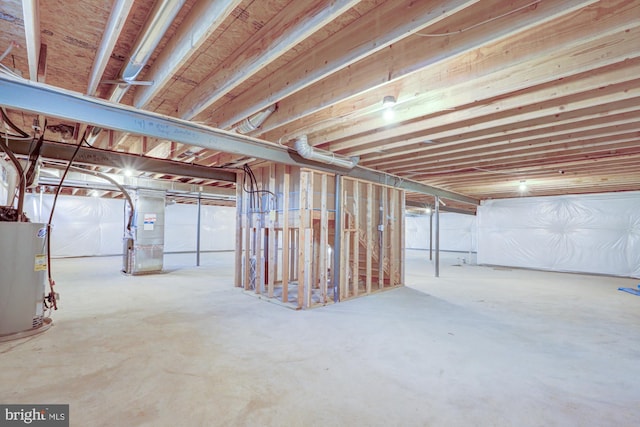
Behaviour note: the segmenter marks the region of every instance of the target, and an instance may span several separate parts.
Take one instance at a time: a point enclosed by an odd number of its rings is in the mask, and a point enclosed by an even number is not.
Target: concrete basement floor
[[[201,267],[194,268],[194,255],[165,256],[166,274],[130,277],[119,274],[120,257],[53,260],[53,272],[62,299],[60,310],[54,313],[54,327],[41,335],[0,344],[0,403],[69,403],[71,426],[494,426],[638,426],[640,422],[640,297],[618,291],[618,286],[636,287],[640,280],[475,266],[459,262],[469,254],[442,254],[441,278],[435,280],[427,252],[407,251],[406,283],[410,286],[300,313],[247,295],[232,287],[233,257],[230,253],[206,254]]]

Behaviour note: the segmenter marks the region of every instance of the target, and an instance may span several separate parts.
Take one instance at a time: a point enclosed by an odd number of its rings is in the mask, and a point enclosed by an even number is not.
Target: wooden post
[[[255,255],[255,294],[261,294],[263,286],[264,266],[262,259],[263,255],[262,250],[263,240],[263,236],[264,228],[261,219],[259,214],[255,226],[256,240]]]
[[[305,275],[308,267],[305,265],[306,235],[305,231],[307,227],[307,219],[308,187],[309,178],[307,171],[301,171],[300,178],[300,196],[298,248],[298,275],[297,304],[298,308],[302,308],[304,303],[304,289],[307,284],[305,281]]]
[[[328,229],[327,192],[327,175],[323,173],[321,176],[321,207],[320,230],[319,266],[319,276],[321,299],[323,303],[327,303],[327,284],[328,280],[327,275],[327,261],[328,239]]]
[[[314,260],[313,251],[313,243],[315,239],[313,235],[313,218],[314,196],[314,172],[310,171],[307,173],[308,181],[306,187],[308,192],[307,199],[307,212],[305,216],[307,221],[304,228],[305,234],[305,261],[307,278],[305,276],[305,308],[311,307],[313,289],[318,277],[314,275],[314,269],[312,266]]]
[[[397,255],[396,217],[395,219],[396,212],[397,194],[396,189],[388,188],[389,196],[389,218],[388,223],[389,233],[389,246],[388,244],[389,252],[388,260],[389,266],[389,280],[390,286],[395,286],[396,277]]]
[[[348,200],[347,185],[348,179],[343,179],[344,189],[342,195],[342,209],[344,221],[341,234],[341,260],[340,283],[342,284],[341,291],[341,298],[344,299],[348,298],[349,294],[349,276],[348,274],[350,266],[349,262],[350,242],[350,235],[348,230],[350,229],[350,222],[348,208]]]
[[[360,215],[359,206],[360,202],[359,195],[359,188],[360,184],[358,180],[353,180],[353,198],[354,202],[353,213],[354,220],[352,236],[353,236],[353,249],[352,272],[353,295],[358,297],[359,293],[360,259],[359,255],[360,237],[360,221],[359,219]]]
[[[290,258],[289,260],[290,252],[291,238],[289,224],[289,200],[290,178],[290,166],[285,166],[283,181],[283,222],[282,226],[283,230],[283,252],[282,257],[283,261],[282,272],[282,302],[288,302],[288,286],[290,278]]]
[[[290,255],[290,281],[297,281],[297,266],[298,240],[299,228],[292,228],[290,231],[291,234],[290,239],[291,244]]]
[[[267,245],[267,253],[268,259],[264,260],[267,262],[267,293],[269,298],[273,298],[274,293],[275,275],[275,268],[277,256],[276,249],[276,244],[274,223],[276,218],[276,211],[277,201],[274,196],[271,196],[273,201],[272,203],[268,203],[268,206],[265,206],[265,210],[268,210],[268,218],[266,218],[268,228],[266,229],[268,236],[267,242],[264,243]],[[275,164],[271,163],[269,167],[268,190],[272,192],[275,196]]]

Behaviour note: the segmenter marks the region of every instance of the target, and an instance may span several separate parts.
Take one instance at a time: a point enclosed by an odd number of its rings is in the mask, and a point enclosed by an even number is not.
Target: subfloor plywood
[[[460,261],[464,254],[442,254],[441,278],[435,280],[427,252],[407,251],[407,287],[306,311],[295,311],[248,296],[233,286],[233,253],[203,254],[203,267],[195,268],[195,256],[165,256],[165,274],[146,276],[121,276],[119,257],[53,260],[53,271],[61,297],[61,309],[54,314],[54,327],[39,336],[0,344],[0,401],[4,403],[70,403],[71,426],[215,426],[219,425],[478,426],[633,426],[640,418],[640,363],[640,298],[617,290],[618,286],[635,287],[638,280],[473,266]]]

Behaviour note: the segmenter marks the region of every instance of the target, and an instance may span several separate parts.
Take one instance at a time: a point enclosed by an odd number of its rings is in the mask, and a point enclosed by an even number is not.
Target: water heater
[[[43,317],[43,303],[47,268],[46,243],[46,224],[22,222],[0,222],[0,235],[2,239],[0,246],[0,341],[30,335],[45,329],[48,323]]]

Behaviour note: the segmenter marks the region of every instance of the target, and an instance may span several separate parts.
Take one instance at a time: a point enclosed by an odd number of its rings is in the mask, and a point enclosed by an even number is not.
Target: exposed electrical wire
[[[4,141],[0,138],[0,147],[10,159],[16,169],[18,178],[17,209],[17,221],[22,222],[25,218],[23,212],[24,200],[26,189],[26,178],[24,169],[9,147],[9,134],[3,132]],[[3,108],[0,108],[0,116],[3,122],[20,135],[20,138],[30,138],[30,136],[12,122]]]
[[[515,176],[529,174],[526,172],[509,172],[493,170],[486,169],[478,167],[473,167],[472,169],[483,172],[498,174]]]
[[[49,295],[45,298],[45,302],[48,300],[52,305],[55,311],[57,309],[56,295],[54,290],[55,282],[52,278],[51,269],[51,240],[52,222],[58,197],[62,188],[62,184],[64,181],[85,139],[87,131],[85,130],[63,173],[56,191],[54,197],[47,226],[47,252],[48,278],[50,289]]]
[[[261,200],[259,194],[263,193],[271,195],[275,204],[277,198],[276,194],[268,190],[263,190],[258,188],[258,182],[252,170],[246,163],[243,167],[244,175],[242,185],[243,191],[250,194],[249,203],[249,207],[251,211],[255,212],[257,208],[259,213],[267,212],[262,205]],[[249,188],[247,188],[247,178],[249,182]]]
[[[492,22],[533,6],[541,2],[543,0],[537,0],[528,4],[512,10],[500,15],[475,24],[460,30],[443,33],[414,33],[417,35],[423,37],[441,37],[459,34]]]
[[[9,158],[13,164],[17,172],[18,180],[18,188],[17,219],[18,222],[23,222],[24,217],[22,212],[23,208],[24,201],[24,197],[26,189],[24,173],[24,170],[18,159],[15,156],[8,146],[8,137],[5,133],[5,142],[0,138],[0,147],[6,154]]]

